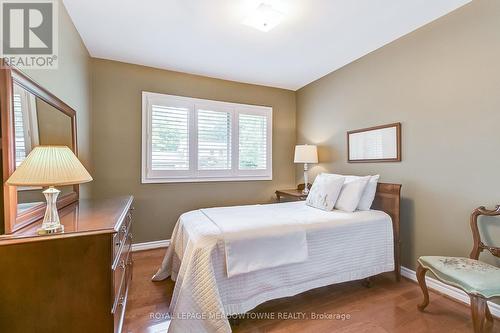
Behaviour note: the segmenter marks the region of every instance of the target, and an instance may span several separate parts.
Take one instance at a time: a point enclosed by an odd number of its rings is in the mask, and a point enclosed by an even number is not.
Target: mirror
[[[5,182],[31,151],[35,147],[39,145],[61,145],[68,146],[78,157],[76,142],[76,111],[20,71],[8,65],[0,58],[0,116],[2,152],[3,200],[3,221],[4,233],[12,233],[35,222],[44,217],[46,202],[40,187],[23,187],[7,186]],[[79,185],[57,187],[61,192],[57,201],[57,207],[60,209],[78,200],[79,192]]]
[[[348,162],[352,163],[359,162],[397,162],[401,161],[401,123],[395,123],[393,124],[384,125],[351,131],[347,132],[347,140]]]
[[[18,84],[14,82],[13,95],[14,135],[15,167],[17,168],[31,151],[35,147],[39,145],[64,145],[70,147],[73,151],[72,132],[72,120],[71,118]],[[17,215],[23,214],[34,207],[45,203],[45,199],[42,193],[42,188],[38,187],[17,187]],[[63,186],[58,189],[62,191],[61,196],[74,192],[73,186]]]

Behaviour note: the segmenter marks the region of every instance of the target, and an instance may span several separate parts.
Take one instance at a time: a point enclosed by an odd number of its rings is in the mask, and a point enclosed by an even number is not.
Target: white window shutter
[[[198,163],[198,170],[231,170],[231,114],[228,112],[197,109],[197,135]]]
[[[253,180],[272,180],[272,107],[248,105],[153,93],[143,92],[142,183]]]
[[[154,171],[166,171],[189,170],[190,166],[189,145],[189,108],[164,106],[160,105],[152,105],[151,116],[151,169]]]
[[[14,121],[15,150],[15,159],[16,167],[20,165],[22,161],[26,158],[27,153],[26,144],[27,144],[25,135],[26,131],[26,127],[25,122],[22,106],[22,97],[18,94],[14,94],[13,97]]]
[[[249,114],[239,113],[239,170],[265,170],[267,167],[267,144],[268,140],[267,133],[267,115]]]

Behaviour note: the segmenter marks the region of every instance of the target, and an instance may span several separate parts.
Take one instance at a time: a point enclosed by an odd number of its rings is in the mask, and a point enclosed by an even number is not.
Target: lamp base
[[[40,235],[46,235],[50,234],[63,233],[64,231],[64,225],[59,224],[59,225],[51,227],[42,227],[38,229],[37,230],[37,234]]]
[[[308,163],[304,163],[304,189],[302,190],[302,194],[304,195],[308,195],[309,191],[308,182]]]
[[[44,235],[64,232],[64,226],[60,224],[59,216],[57,209],[57,198],[60,192],[60,191],[55,188],[51,186],[43,192],[44,195],[47,201],[47,205],[42,225],[36,232],[40,235]]]

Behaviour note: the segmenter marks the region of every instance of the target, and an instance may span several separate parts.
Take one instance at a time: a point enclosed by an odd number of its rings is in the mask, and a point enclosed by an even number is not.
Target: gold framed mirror
[[[0,108],[2,152],[2,161],[4,220],[5,233],[11,233],[29,225],[43,217],[46,206],[45,200],[41,188],[7,186],[5,182],[33,148],[39,145],[62,145],[67,146],[77,155],[76,111],[20,71],[6,65],[2,61],[0,71]],[[62,192],[57,202],[58,209],[64,207],[78,200],[79,192],[79,185],[71,185],[60,188]]]

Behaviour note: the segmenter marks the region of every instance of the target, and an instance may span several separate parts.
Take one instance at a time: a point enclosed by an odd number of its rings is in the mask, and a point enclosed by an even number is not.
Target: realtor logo
[[[0,53],[7,64],[20,68],[41,69],[57,68],[57,2],[50,0],[33,0],[29,1],[11,0],[0,0],[2,24],[1,25],[1,48]]]

